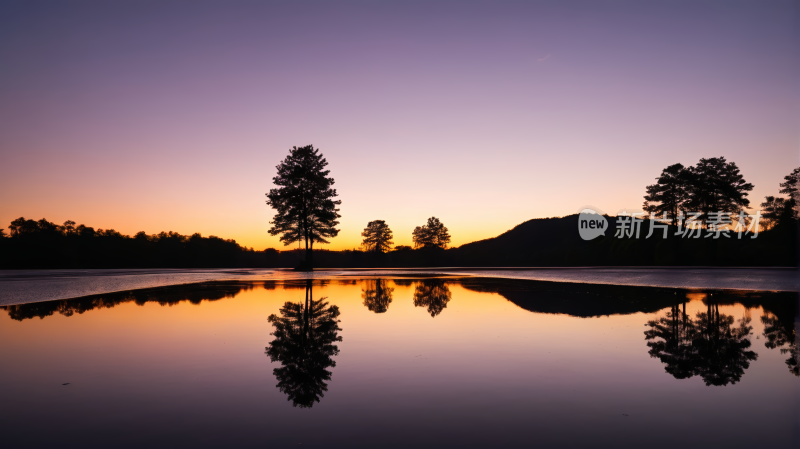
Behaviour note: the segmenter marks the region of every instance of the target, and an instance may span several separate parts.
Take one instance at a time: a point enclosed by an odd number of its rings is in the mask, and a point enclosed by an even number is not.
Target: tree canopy
[[[753,189],[753,185],[746,182],[735,162],[727,162],[724,157],[703,159],[694,166],[686,169],[689,177],[688,200],[685,206],[691,210],[702,212],[705,220],[711,212],[725,212],[736,213],[749,206],[750,202],[747,198],[749,192]]]
[[[791,212],[791,218],[796,219],[800,218],[800,167],[793,169],[793,172],[785,177],[785,182],[780,184],[781,189],[779,193],[787,195],[789,197],[786,201],[786,206]]]
[[[788,175],[784,178],[786,181],[780,184],[781,189],[779,193],[789,195],[791,199],[792,197],[796,202],[800,203],[800,167],[793,169],[793,172]]]
[[[450,241],[450,236],[447,228],[436,217],[432,217],[427,220],[427,224],[423,226],[417,226],[414,230],[412,236],[415,248],[437,248],[446,249]]]
[[[798,207],[798,201],[800,201],[800,168],[796,168],[793,172],[785,177],[785,182],[780,183],[780,189],[779,193],[787,195],[788,198],[777,197],[773,196],[766,196],[765,201],[761,203],[761,207],[763,214],[763,225],[765,229],[770,229],[780,225],[794,225],[800,216],[800,211]]]
[[[703,221],[707,220],[710,212],[726,212],[734,214],[748,207],[750,202],[747,196],[754,186],[750,183],[746,182],[735,162],[729,162],[723,157],[701,159],[695,166],[685,167],[680,163],[671,165],[663,170],[656,183],[647,187],[643,210],[660,215],[665,212],[669,214],[673,225],[677,225],[677,217],[680,211],[694,211],[703,213]]]
[[[393,234],[391,230],[384,220],[376,220],[374,221],[370,221],[362,233],[363,240],[362,245],[366,251],[377,252],[382,253],[390,251],[393,244]]]
[[[336,190],[331,188],[335,180],[328,176],[331,170],[324,170],[328,163],[318,149],[314,149],[312,145],[302,147],[293,147],[287,157],[276,167],[278,171],[272,182],[277,186],[267,193],[267,204],[276,210],[269,233],[273,235],[281,235],[280,240],[286,245],[296,242],[305,242],[307,270],[312,267],[313,243],[330,243],[327,239],[338,235],[339,231],[336,227],[341,216],[337,207],[342,201],[333,199],[338,196]]]
[[[669,166],[663,170],[656,183],[646,187],[646,192],[643,210],[661,216],[664,212],[670,215],[673,225],[677,225],[677,220],[678,214],[687,198],[688,180],[685,167],[682,164],[678,163]]]

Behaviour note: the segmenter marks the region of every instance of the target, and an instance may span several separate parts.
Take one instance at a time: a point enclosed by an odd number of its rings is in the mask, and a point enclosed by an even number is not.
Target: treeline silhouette
[[[190,236],[169,231],[151,235],[140,232],[133,236],[124,235],[112,229],[95,229],[82,224],[77,226],[70,220],[60,226],[45,219],[36,221],[22,217],[11,222],[9,237],[0,238],[0,268],[11,269],[36,268],[173,268],[240,267],[263,266],[263,254],[242,246],[235,241],[214,236],[204,237],[196,233]]]
[[[315,265],[322,268],[421,267],[451,266],[474,267],[633,266],[797,266],[797,224],[777,225],[753,238],[749,235],[737,240],[735,233],[730,239],[683,238],[674,235],[678,228],[670,227],[667,238],[663,240],[660,229],[649,239],[644,238],[649,230],[649,220],[643,221],[640,239],[614,237],[616,217],[607,217],[609,230],[606,235],[586,242],[578,234],[578,214],[565,217],[529,220],[496,237],[467,244],[452,249],[398,247],[386,253],[354,249],[341,251],[315,250]],[[77,268],[294,268],[305,258],[305,252],[298,250],[280,251],[273,249],[259,251],[239,245],[236,241],[197,234],[187,236],[172,232],[147,235],[142,232],[129,237],[113,230],[105,230],[71,224],[57,225],[44,219],[38,221],[19,218],[12,223],[12,234],[0,239],[0,269]]]

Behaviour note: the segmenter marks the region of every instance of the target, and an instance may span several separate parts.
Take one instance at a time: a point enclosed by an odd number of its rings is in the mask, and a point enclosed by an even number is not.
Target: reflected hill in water
[[[638,313],[653,313],[684,301],[686,294],[695,290],[654,287],[604,285],[488,278],[464,278],[457,281],[462,287],[475,291],[499,294],[519,307],[532,312],[543,313],[564,314],[583,318]],[[762,307],[793,322],[797,310],[798,292],[769,292],[718,290],[704,290],[707,300],[722,305],[741,304],[748,308]]]

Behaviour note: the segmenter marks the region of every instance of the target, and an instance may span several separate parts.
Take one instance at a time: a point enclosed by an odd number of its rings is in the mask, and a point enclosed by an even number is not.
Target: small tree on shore
[[[417,226],[412,233],[412,237],[415,248],[437,248],[446,249],[450,241],[450,236],[447,228],[436,217],[432,217],[427,220],[427,224],[423,226]]]
[[[326,238],[338,236],[339,230],[335,228],[339,223],[337,219],[341,217],[337,206],[341,204],[341,200],[333,200],[337,195],[336,190],[331,188],[335,181],[329,175],[330,171],[323,169],[329,164],[318,150],[309,145],[302,147],[293,147],[287,157],[277,166],[278,174],[273,179],[274,184],[279,187],[269,190],[267,204],[276,210],[269,233],[273,235],[281,234],[280,240],[286,245],[304,241],[306,253],[305,270],[313,269],[313,243],[329,243]]]
[[[364,238],[362,244],[366,251],[377,252],[381,253],[388,252],[393,244],[393,234],[391,230],[384,220],[376,220],[368,223],[361,235]]]

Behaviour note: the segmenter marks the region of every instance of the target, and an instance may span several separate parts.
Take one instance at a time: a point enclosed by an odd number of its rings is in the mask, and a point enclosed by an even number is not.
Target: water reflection
[[[204,301],[214,301],[226,298],[232,298],[244,291],[252,290],[256,284],[249,282],[205,282],[194,284],[162,287],[87,296],[79,298],[6,306],[0,306],[0,309],[6,310],[10,318],[19,321],[38,317],[42,319],[57,313],[68,317],[95,309],[112,308],[121,304],[132,302],[140,306],[149,303],[155,303],[165,306],[171,306],[186,301],[198,305]],[[269,288],[266,282],[264,287]]]
[[[761,321],[765,324],[763,334],[766,340],[765,346],[770,349],[779,349],[782,354],[789,354],[789,358],[785,362],[790,372],[796,376],[800,377],[800,345],[798,345],[796,330],[792,321],[781,320],[778,316],[766,314],[761,317]]]
[[[313,280],[306,280],[305,302],[301,303],[286,302],[280,310],[280,316],[273,314],[267,319],[275,328],[272,334],[275,338],[266,348],[266,353],[272,362],[280,362],[281,366],[272,370],[278,382],[277,386],[296,407],[310,408],[323,397],[327,389],[327,384],[331,379],[331,373],[328,369],[337,365],[332,357],[339,354],[339,348],[333,343],[343,341],[338,332],[342,330],[338,327],[340,311],[336,305],[328,305],[324,297],[313,301]]]
[[[676,305],[663,317],[649,321],[646,325],[651,328],[644,333],[651,357],[659,358],[666,366],[665,371],[679,379],[689,378],[696,375],[701,377],[707,385],[722,386],[738,382],[752,361],[757,360],[757,354],[749,349],[752,343],[748,337],[751,333],[750,316],[745,316],[737,321],[733,316],[719,313],[719,304],[708,303],[706,312],[699,312],[694,320],[685,313],[685,302],[682,308]]]
[[[645,340],[648,354],[663,363],[665,372],[678,380],[698,376],[708,385],[722,386],[739,382],[757,355],[752,347],[752,323],[748,313],[739,318],[720,312],[720,306],[743,305],[747,310],[758,308],[762,309],[764,347],[786,355],[785,364],[792,375],[800,377],[800,353],[795,322],[798,311],[798,294],[792,293],[719,291],[702,293],[665,288],[553,283],[522,280],[467,278],[429,278],[425,279],[315,280],[268,281],[263,283],[241,282],[211,282],[98,295],[74,299],[0,307],[15,321],[59,315],[70,317],[94,309],[105,309],[130,302],[140,305],[151,303],[170,306],[186,301],[193,304],[233,297],[260,285],[267,290],[305,289],[306,303],[288,303],[280,309],[280,315],[271,315],[275,339],[267,349],[267,355],[284,366],[275,370],[281,388],[296,405],[306,407],[318,401],[330,380],[329,368],[335,366],[332,356],[338,355],[339,309],[326,303],[323,299],[313,300],[312,287],[361,285],[362,306],[375,313],[386,313],[394,298],[396,287],[414,287],[410,296],[414,306],[425,308],[432,318],[441,314],[453,298],[449,285],[480,292],[496,293],[521,308],[534,313],[561,314],[584,318],[641,313],[653,314],[646,320]],[[702,300],[704,310],[687,313],[688,300]]]
[[[418,282],[415,288],[413,299],[415,307],[425,307],[432,318],[438,315],[447,307],[447,303],[451,300],[451,293],[444,279],[426,279]]]
[[[761,319],[765,326],[766,347],[790,356],[785,362],[792,374],[800,377],[800,353],[794,319],[799,315],[797,293],[785,292],[719,291],[702,293],[666,288],[577,284],[472,278],[460,280],[461,286],[474,291],[498,293],[519,307],[537,313],[563,314],[585,318],[640,313],[655,313],[665,309],[665,314],[646,322],[645,338],[649,355],[664,363],[666,372],[679,380],[699,375],[707,385],[722,386],[739,382],[752,361],[757,360],[757,354],[751,349],[751,320],[749,313],[737,320],[732,316],[719,312],[719,306],[741,304],[747,309],[762,308],[765,314]],[[686,301],[677,297],[701,300],[707,309],[691,318],[686,311]]]
[[[650,357],[658,358],[666,365],[665,371],[678,379],[691,378],[695,373],[696,355],[692,343],[696,331],[694,321],[686,314],[686,303],[684,302],[681,307],[677,304],[671,307],[665,316],[648,322],[647,326],[651,328],[645,332]]]
[[[395,289],[388,286],[388,281],[384,279],[376,279],[372,280],[365,280],[362,289],[362,294],[363,304],[371,311],[377,313],[385,313],[388,309],[389,304],[392,302],[392,294]]]

